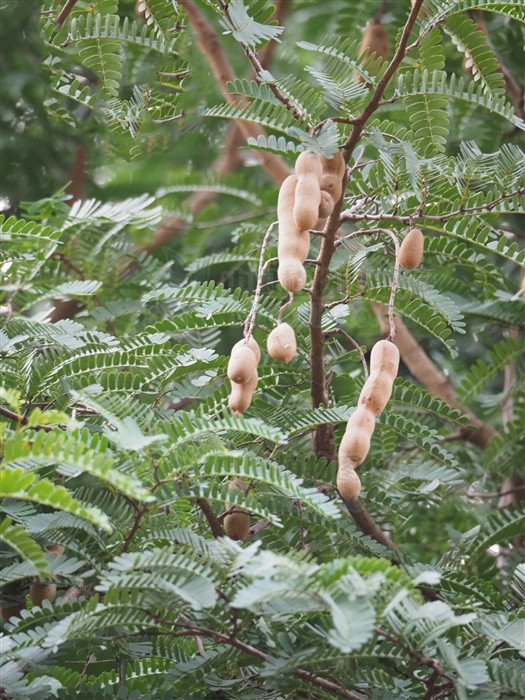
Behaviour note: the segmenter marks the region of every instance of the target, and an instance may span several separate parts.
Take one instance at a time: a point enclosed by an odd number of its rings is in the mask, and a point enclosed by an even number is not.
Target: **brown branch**
[[[248,104],[248,100],[241,96],[232,95],[226,84],[230,82],[235,82],[236,76],[215,30],[193,0],[180,0],[180,4],[185,8],[189,23],[195,35],[197,44],[205,57],[218,84],[227,102],[241,107]],[[280,185],[290,173],[290,169],[282,159],[275,154],[257,150],[257,156],[261,164],[273,180]],[[251,137],[256,138],[264,133],[259,125],[238,120],[237,123],[245,139]]]
[[[204,498],[196,498],[195,501],[200,508],[207,520],[210,526],[211,531],[214,538],[221,537],[223,534],[221,525],[221,521],[216,516],[209,502]]]
[[[461,430],[462,436],[480,447],[485,448],[490,440],[497,433],[494,429],[479,419],[468,409],[464,407],[459,403],[455,389],[450,380],[438,369],[400,318],[396,318],[396,336],[394,342],[399,349],[401,357],[411,374],[431,393],[439,397],[454,408],[469,416],[469,426],[475,428],[474,432],[467,427]],[[389,328],[383,310],[379,305],[373,304],[373,308],[383,333],[388,332]]]
[[[16,422],[19,425],[27,425],[29,421],[27,417],[18,414],[0,405],[0,414],[9,419]],[[32,426],[32,429],[37,430],[43,430],[47,432],[53,431],[55,427],[63,427],[65,426],[49,425],[42,424]]]
[[[125,539],[122,548],[121,553],[127,552],[131,543],[133,538],[140,527],[140,523],[142,518],[148,510],[148,506],[144,505],[141,509],[137,511],[133,525]]]
[[[55,25],[58,29],[62,25],[69,15],[76,4],[78,0],[66,0],[59,14],[55,23]]]

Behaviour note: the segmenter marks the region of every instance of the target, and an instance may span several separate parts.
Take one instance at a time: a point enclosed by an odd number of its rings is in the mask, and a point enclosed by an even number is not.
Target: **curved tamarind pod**
[[[370,448],[371,434],[350,425],[349,424],[339,446],[338,457],[339,466],[347,467],[350,463],[353,469],[357,468],[365,459]]]
[[[406,269],[412,269],[418,267],[422,260],[424,249],[424,236],[421,230],[417,228],[412,228],[402,242],[399,251],[399,264]]]
[[[385,408],[391,396],[393,383],[393,379],[385,373],[372,372],[365,383],[359,397],[358,404],[366,407],[377,417]]]
[[[287,323],[281,323],[275,328],[270,333],[267,340],[267,346],[268,354],[274,359],[287,363],[291,361],[295,355],[297,350],[296,338],[293,328]]]
[[[257,360],[255,354],[247,345],[234,348],[233,347],[227,370],[227,375],[230,380],[238,384],[244,384],[248,382],[253,375],[257,368]]]
[[[232,381],[232,388],[229,400],[229,408],[238,416],[242,413],[247,410],[251,403],[252,398],[258,382],[258,374],[256,370],[254,373],[246,383],[240,384]]]
[[[321,195],[320,192],[320,181],[322,174],[322,169],[319,156],[310,151],[304,151],[298,157],[295,166],[295,170],[297,177],[297,183],[295,191],[295,198],[293,210],[293,218],[297,228],[304,231],[313,228],[318,218],[318,214]]]
[[[342,194],[343,179],[346,169],[346,164],[344,158],[340,152],[336,152],[331,159],[321,156],[321,161],[323,174],[320,181],[321,193],[326,192],[330,194],[335,204],[340,198]]]
[[[354,412],[350,417],[347,424],[347,431],[350,429],[358,430],[370,436],[373,434],[375,427],[375,416],[366,405],[358,405]]]
[[[370,74],[375,75],[377,74],[384,60],[388,57],[390,50],[390,41],[389,36],[384,27],[377,23],[372,23],[366,30],[363,36],[359,52],[359,58],[367,51],[367,55],[375,53],[376,57],[372,63],[367,69]],[[366,79],[360,75],[358,71],[354,71],[354,78],[357,82],[364,83]]]
[[[308,256],[311,240],[309,231],[297,231],[284,236],[280,236],[278,242],[278,257],[280,261],[290,258],[297,259],[302,265]]]
[[[282,287],[289,292],[296,292],[302,290],[306,282],[306,271],[302,264],[298,259],[289,257],[282,260],[280,260],[278,270],[278,279]]]
[[[322,189],[321,192],[321,197],[318,214],[319,216],[318,222],[316,222],[315,227],[317,228],[319,220],[325,220],[329,217],[333,210],[335,205],[335,201],[330,192]]]
[[[47,600],[54,604],[57,591],[55,583],[31,583],[29,590],[29,594],[34,605],[41,607],[44,600]]]
[[[337,474],[337,487],[340,494],[345,501],[354,501],[358,498],[361,488],[361,482],[359,477],[355,471],[350,465],[342,466],[340,464]]]
[[[245,338],[242,339],[235,344],[232,349],[232,353],[236,348],[243,347],[247,347],[255,354],[256,358],[257,364],[260,362],[261,352],[258,344],[255,340],[251,334],[247,343]]]
[[[224,517],[224,527],[227,534],[231,539],[244,541],[248,536],[250,527],[250,515],[243,509],[235,505],[235,510]],[[242,478],[237,477],[229,484],[228,491],[230,492],[236,489],[246,492],[247,486]]]
[[[398,372],[400,357],[399,349],[394,343],[388,340],[379,340],[372,348],[370,356],[370,370],[371,374],[376,373],[385,374],[393,381],[396,377]]]

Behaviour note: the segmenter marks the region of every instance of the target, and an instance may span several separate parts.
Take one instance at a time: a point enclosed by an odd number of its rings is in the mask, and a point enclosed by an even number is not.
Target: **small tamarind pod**
[[[418,267],[422,260],[424,248],[424,236],[421,230],[417,228],[411,229],[402,242],[399,251],[399,264],[406,269],[412,269]]]
[[[383,61],[388,57],[390,50],[390,41],[389,36],[384,27],[377,23],[372,23],[366,30],[363,36],[359,52],[359,58],[367,51],[367,56],[375,52],[376,57],[371,65],[367,69],[370,74],[375,75],[377,74]],[[354,71],[354,78],[357,82],[364,83],[365,79],[360,75],[358,71]]]
[[[374,344],[371,351],[370,358],[370,370],[371,374],[376,373],[385,374],[393,381],[396,377],[398,372],[400,357],[399,349],[393,342],[383,339]]]
[[[55,583],[31,583],[29,590],[29,594],[34,605],[41,607],[44,600],[48,600],[53,604],[56,598],[57,589]]]
[[[65,549],[66,548],[62,545],[58,544],[52,544],[47,547],[47,553],[54,554],[58,557],[62,555],[64,553]]]
[[[312,229],[318,218],[318,214],[321,195],[320,192],[320,181],[322,174],[322,168],[319,156],[310,151],[303,151],[298,157],[295,164],[295,170],[297,177],[297,183],[295,191],[295,199],[293,209],[293,219],[297,227],[302,231]]]
[[[338,457],[339,465],[347,465],[351,463],[355,469],[363,462],[367,455],[370,448],[371,434],[359,429],[349,424],[339,446]]]
[[[321,198],[320,202],[318,215],[320,220],[325,220],[329,217],[333,210],[335,205],[334,199],[330,193],[326,190],[321,190]],[[315,227],[317,228],[319,222],[316,222]]]
[[[243,384],[232,382],[232,388],[229,400],[229,408],[238,416],[242,413],[247,410],[251,403],[252,398],[259,378],[256,370],[247,382]]]
[[[358,404],[367,407],[377,417],[385,408],[390,398],[392,391],[393,380],[386,373],[374,372],[370,374],[359,396]]]
[[[287,323],[281,323],[275,328],[270,333],[267,340],[267,346],[268,354],[274,359],[287,363],[292,360],[296,353],[297,347],[295,335],[293,328]]]
[[[255,353],[246,345],[243,347],[242,345],[233,349],[231,355],[228,365],[227,371],[227,375],[230,380],[238,384],[246,384],[253,375],[257,367],[257,361]]]
[[[320,182],[321,192],[321,197],[325,191],[330,194],[335,204],[340,198],[342,194],[342,189],[343,179],[346,169],[346,164],[344,158],[340,152],[336,152],[331,159],[321,155],[322,174]]]
[[[244,509],[234,506],[235,510],[224,517],[224,526],[226,533],[231,539],[244,541],[248,537],[250,526],[250,515]],[[236,489],[246,492],[247,486],[242,478],[237,477],[229,484],[228,491],[231,492]]]
[[[251,334],[247,343],[245,338],[242,339],[235,344],[232,349],[232,353],[236,348],[243,347],[247,347],[254,353],[256,358],[257,364],[260,362],[261,352],[258,344],[255,340]]]
[[[286,290],[292,292],[296,292],[302,290],[306,282],[306,272],[302,264],[298,259],[292,258],[285,258],[279,261],[278,274],[278,279],[282,287]]]
[[[349,466],[344,467],[340,466],[337,473],[337,487],[340,494],[345,501],[354,501],[358,498],[361,488],[361,482],[359,477],[355,470]]]

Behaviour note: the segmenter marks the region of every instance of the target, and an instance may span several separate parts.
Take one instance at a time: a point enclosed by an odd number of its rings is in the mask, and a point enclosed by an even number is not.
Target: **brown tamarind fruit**
[[[366,51],[368,56],[373,53],[377,56],[366,70],[373,75],[377,74],[383,61],[388,57],[390,50],[390,40],[387,31],[379,24],[374,22],[370,24],[364,33],[360,47],[359,56],[360,58]],[[358,71],[354,71],[354,78],[357,82],[364,83],[365,79]]]
[[[232,351],[239,347],[247,347],[254,353],[256,358],[257,364],[260,362],[261,352],[258,344],[255,340],[251,334],[247,342],[245,337],[239,341],[233,346]]]
[[[227,375],[230,380],[238,384],[243,384],[247,383],[256,371],[257,367],[257,361],[255,353],[246,345],[242,345],[233,348],[227,370]]]
[[[365,405],[358,405],[352,414],[347,424],[347,432],[350,428],[362,431],[370,435],[374,432],[375,424],[375,416]]]
[[[278,279],[282,287],[289,292],[296,292],[302,290],[306,282],[306,272],[301,262],[297,259],[289,257],[279,261],[278,272]]]
[[[325,190],[321,190],[321,198],[319,208],[319,217],[317,223],[316,221],[315,228],[317,229],[319,225],[319,220],[326,220],[330,215],[334,209],[335,203],[334,199],[330,193]]]
[[[421,230],[417,228],[412,228],[402,242],[399,251],[399,264],[406,269],[412,269],[418,267],[422,260],[424,248],[424,236]]]
[[[390,399],[392,391],[393,380],[387,374],[378,372],[373,372],[366,381],[359,398],[359,405],[367,407],[376,417],[382,412]]]
[[[64,552],[66,548],[62,545],[58,544],[52,544],[47,547],[47,553],[56,554],[57,557],[61,556]]]
[[[330,194],[334,203],[338,202],[342,194],[343,179],[346,169],[346,164],[343,156],[340,152],[336,152],[330,159],[321,155],[322,174],[320,182],[321,194],[321,198],[324,192]]]
[[[295,200],[295,196],[298,180],[297,175],[290,175],[281,185],[279,192],[277,208],[277,213],[279,225],[278,248],[278,254],[279,260],[287,258],[297,258],[302,263],[307,258],[310,245],[310,235],[307,229],[301,229],[295,224],[293,213]]]
[[[385,374],[393,381],[397,376],[399,367],[400,355],[398,347],[391,341],[383,339],[375,343],[371,350],[370,359],[370,373],[376,373]]]
[[[250,526],[250,515],[243,509],[236,505],[234,505],[235,510],[224,517],[224,526],[226,533],[231,539],[244,541],[248,537]],[[237,477],[229,484],[228,491],[231,492],[236,489],[246,492],[247,486],[242,478]]]
[[[247,410],[251,403],[252,398],[258,382],[258,374],[256,370],[248,381],[242,384],[232,381],[232,387],[229,399],[229,408],[238,416],[242,413]]]
[[[29,590],[29,594],[34,605],[41,607],[44,600],[47,600],[54,604],[57,592],[57,588],[55,583],[31,583]]]
[[[337,487],[340,494],[345,501],[354,501],[358,498],[361,488],[361,481],[358,475],[351,466],[341,466],[340,464],[337,474]]]
[[[26,608],[25,603],[22,604],[12,605],[5,607],[0,607],[0,615],[4,622],[9,622],[12,617],[20,617],[20,612]]]
[[[295,334],[293,328],[287,323],[280,323],[277,327],[272,330],[267,339],[267,346],[268,354],[274,359],[287,363],[292,360],[296,353],[297,349]]]
[[[319,156],[310,151],[303,151],[298,157],[295,164],[295,172],[297,176],[297,183],[295,191],[295,197],[293,209],[293,218],[297,228],[303,231],[313,228],[318,218],[319,207],[321,195],[320,192],[320,181],[322,174],[322,168]]]
[[[136,0],[135,7],[135,12],[137,16],[141,19],[146,19],[146,13],[145,4],[143,0]]]
[[[365,430],[359,429],[352,425],[348,425],[339,447],[339,464],[351,464],[354,469],[358,467],[363,462],[367,455],[370,448],[370,444],[372,432],[368,432]]]

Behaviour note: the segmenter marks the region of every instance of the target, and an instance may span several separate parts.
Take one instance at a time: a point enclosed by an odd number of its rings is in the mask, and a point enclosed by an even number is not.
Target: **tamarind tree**
[[[525,185],[523,71],[525,10],[520,0],[324,0],[125,0],[47,0],[41,3],[3,2],[0,17],[9,50],[2,121],[4,163],[0,187],[2,255],[0,440],[2,445],[0,509],[2,645],[1,698],[345,698],[350,699],[525,698],[525,577],[523,299]],[[294,196],[307,230],[305,249],[287,249],[285,258],[305,270],[305,282],[283,290],[276,277],[284,255],[276,211],[279,188],[305,150],[334,165],[324,186],[324,213],[311,229],[311,185]],[[343,476],[353,480],[357,465],[361,488],[343,499],[337,489],[338,451],[347,427],[369,440]],[[399,371],[389,368],[389,397],[367,381],[371,348],[384,338],[399,348]],[[230,411],[229,355],[235,344],[244,351],[236,402]],[[13,55],[14,27],[33,42],[30,54]],[[368,416],[362,406],[381,393],[382,403]]]

